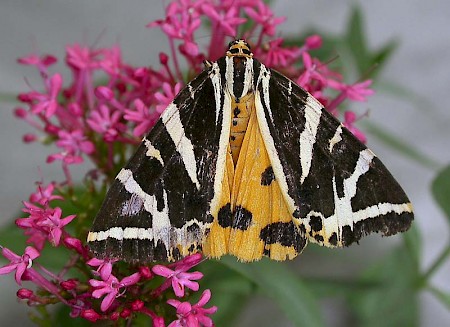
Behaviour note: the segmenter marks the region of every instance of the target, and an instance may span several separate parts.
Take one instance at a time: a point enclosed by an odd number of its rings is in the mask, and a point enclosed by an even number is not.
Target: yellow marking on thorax
[[[232,120],[230,132],[230,148],[233,160],[234,166],[236,166],[239,155],[245,134],[247,130],[249,120],[251,115],[254,110],[255,103],[254,102],[255,98],[254,93],[250,93],[243,97],[237,102],[233,98],[231,105],[232,106],[231,115]]]

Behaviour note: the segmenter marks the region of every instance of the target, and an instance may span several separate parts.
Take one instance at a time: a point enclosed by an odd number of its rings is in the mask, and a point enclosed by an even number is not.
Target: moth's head
[[[253,53],[252,53],[249,45],[245,40],[239,39],[240,40],[235,40],[229,43],[229,48],[226,54],[227,56],[242,57],[252,58],[253,57]]]

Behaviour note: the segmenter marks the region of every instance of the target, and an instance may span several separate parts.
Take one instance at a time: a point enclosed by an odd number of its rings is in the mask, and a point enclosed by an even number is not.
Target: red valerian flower
[[[70,223],[77,215],[70,215],[64,218],[61,218],[62,210],[58,207],[54,209],[53,213],[50,214],[43,220],[36,222],[36,226],[43,227],[48,233],[48,240],[55,246],[59,245],[64,226]]]
[[[30,101],[33,103],[31,111],[36,114],[43,112],[47,118],[48,118],[54,115],[58,107],[58,96],[62,86],[62,78],[60,74],[55,74],[48,80],[47,85],[47,93],[31,92],[27,95],[30,97]]]
[[[44,206],[48,204],[50,201],[55,200],[63,200],[64,198],[60,195],[55,195],[54,192],[55,188],[55,184],[54,183],[50,183],[45,187],[43,187],[39,182],[37,192],[31,194],[29,200],[30,198],[30,202],[34,202]]]
[[[217,311],[217,307],[213,306],[209,308],[203,308],[211,298],[211,292],[208,288],[202,294],[197,304],[192,305],[188,302],[181,302],[175,299],[170,299],[166,302],[171,305],[177,309],[177,314],[178,320],[172,322],[168,327],[212,327],[213,323],[210,317],[206,316],[212,314]]]
[[[96,289],[92,293],[92,297],[99,298],[106,294],[106,295],[102,302],[100,307],[102,311],[106,311],[111,305],[116,297],[121,295],[119,294],[120,289],[137,283],[140,278],[140,274],[137,272],[129,276],[125,277],[119,281],[116,276],[110,275],[106,281],[101,281],[93,279],[89,280],[90,285]]]
[[[126,109],[125,112],[124,118],[137,124],[133,131],[133,136],[139,137],[143,135],[148,132],[151,126],[153,126],[159,117],[159,113],[153,112],[144,104],[142,100],[136,99],[133,105],[134,109]]]
[[[96,271],[98,273],[102,280],[108,280],[111,275],[112,271],[112,267],[113,263],[117,262],[119,260],[113,259],[109,259],[105,260],[101,259],[93,258],[86,262],[89,266],[98,267]]]
[[[167,280],[171,282],[174,292],[177,297],[184,297],[184,286],[185,286],[194,291],[198,291],[199,287],[198,283],[192,280],[200,280],[204,275],[200,272],[195,272],[189,273],[182,270],[173,270],[165,266],[157,265],[152,268],[152,271],[156,274],[167,278]]]
[[[4,257],[10,261],[10,263],[0,268],[0,275],[9,273],[15,270],[15,279],[17,284],[21,285],[22,277],[27,269],[31,268],[33,260],[40,256],[39,251],[29,245],[25,250],[24,254],[21,257],[10,250],[6,248],[2,247],[2,253]]]

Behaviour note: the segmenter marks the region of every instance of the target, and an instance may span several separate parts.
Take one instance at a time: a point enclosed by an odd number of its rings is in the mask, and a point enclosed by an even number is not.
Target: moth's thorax
[[[239,155],[242,145],[245,134],[246,133],[250,117],[254,110],[255,103],[254,99],[255,99],[254,93],[248,93],[247,95],[241,98],[239,102],[237,102],[233,99],[231,106],[231,120],[230,139],[229,143],[234,165],[236,166]]]
[[[225,74],[225,85],[224,83],[225,90],[231,97],[233,101],[239,102],[241,98],[245,97],[248,94],[253,92],[254,73],[253,68],[253,59],[248,57],[238,56],[228,56],[224,58],[226,63]]]

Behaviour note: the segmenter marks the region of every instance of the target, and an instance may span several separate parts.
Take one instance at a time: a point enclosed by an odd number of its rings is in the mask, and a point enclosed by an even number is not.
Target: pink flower
[[[66,47],[66,61],[68,65],[77,70],[88,70],[98,68],[99,65],[97,56],[102,52],[98,51],[92,51],[87,47],[83,46],[79,44],[74,44],[74,45]]]
[[[17,61],[21,64],[26,65],[30,65],[35,66],[40,69],[43,67],[46,67],[51,65],[57,62],[57,58],[51,55],[45,55],[41,56],[41,57],[36,54],[31,54],[27,56],[19,58],[18,59]]]
[[[164,82],[162,86],[163,92],[159,92],[155,94],[155,99],[160,103],[156,105],[156,112],[160,114],[165,110],[168,105],[172,102],[175,97],[180,91],[183,85],[182,83],[176,83],[173,89],[169,83]]]
[[[56,141],[56,145],[62,148],[71,153],[80,153],[80,152],[88,154],[92,154],[95,150],[94,144],[90,141],[86,140],[86,136],[84,135],[82,130],[68,131],[62,130],[58,132],[59,141]]]
[[[104,140],[107,142],[112,142],[116,141],[120,134],[124,133],[127,127],[120,121],[122,117],[122,113],[120,111],[111,109],[106,105],[102,104],[95,110],[91,114],[87,121],[88,125],[96,132],[103,135]]]
[[[184,286],[194,291],[198,291],[199,287],[199,283],[192,281],[201,279],[204,275],[200,272],[193,272],[191,273],[185,272],[200,262],[201,258],[201,254],[195,254],[185,258],[179,262],[175,263],[176,268],[177,269],[173,270],[165,266],[159,265],[155,265],[152,269],[153,273],[167,278],[163,285],[162,284],[161,289],[165,289],[169,284],[171,284],[175,294],[178,298],[184,296]]]
[[[90,266],[94,267],[98,267],[96,271],[98,273],[102,280],[108,280],[111,275],[113,262],[114,263],[118,261],[117,259],[108,260],[104,260],[95,258],[93,258],[86,262]]]
[[[262,33],[271,36],[275,35],[276,26],[280,24],[286,20],[286,17],[275,17],[269,6],[262,1],[258,1],[256,6],[257,10],[254,9],[248,5],[245,9],[246,14],[253,20],[258,23],[262,25]]]
[[[198,47],[194,41],[194,32],[200,27],[201,23],[199,16],[198,8],[203,1],[198,1],[184,0],[179,2],[175,1],[170,3],[166,9],[166,18],[163,20],[157,20],[147,25],[147,27],[154,27],[159,26],[168,37],[172,39],[178,39],[183,41],[183,46],[192,56],[196,56],[198,53]]]
[[[309,53],[305,51],[305,52],[302,53],[303,64],[304,66],[304,70],[297,80],[297,84],[301,86],[306,88],[307,84],[311,83],[311,80],[316,80],[323,84],[326,84],[327,80],[317,69],[318,65],[317,61],[311,57]]]
[[[44,112],[46,117],[48,118],[54,115],[58,106],[58,100],[57,98],[62,86],[62,78],[60,74],[54,74],[47,82],[48,93],[44,93],[32,92],[29,93],[30,100],[33,101],[32,112],[36,114]]]
[[[130,286],[137,283],[140,278],[140,273],[136,273],[124,278],[120,281],[114,276],[110,275],[108,279],[105,281],[94,280],[94,279],[89,280],[90,285],[97,289],[92,292],[92,296],[95,298],[99,298],[106,294],[106,295],[102,302],[100,307],[102,311],[106,311],[112,304],[116,297],[120,296],[119,290],[124,287]]]
[[[60,160],[61,161],[65,164],[78,164],[83,163],[84,160],[81,156],[72,154],[73,153],[65,152],[61,152],[63,153],[58,153],[50,155],[47,158],[47,163],[51,163],[56,160]]]
[[[357,101],[362,102],[367,101],[367,96],[373,95],[374,91],[368,87],[372,84],[372,80],[367,80],[359,83],[350,84],[346,84],[335,81],[329,81],[328,85],[332,88],[340,91],[349,99],[353,101]]]
[[[180,297],[184,296],[184,286],[185,286],[194,291],[198,291],[199,287],[198,283],[191,280],[200,280],[204,275],[200,272],[194,272],[190,273],[179,270],[173,270],[161,265],[157,265],[152,268],[152,271],[156,274],[167,278],[168,281],[171,281],[172,287],[176,296]]]
[[[53,193],[55,188],[55,184],[53,183],[48,184],[44,189],[40,183],[39,182],[38,187],[38,188],[36,192],[30,195],[30,202],[34,202],[44,206],[49,204],[50,201],[55,200],[63,200],[63,197],[59,195],[54,195]]]
[[[24,273],[27,269],[31,268],[32,264],[32,260],[33,260],[41,255],[34,247],[28,246],[25,250],[24,254],[21,256],[19,256],[10,250],[2,247],[2,253],[4,257],[10,261],[10,263],[0,268],[0,275],[9,273],[15,270],[15,279],[18,284],[21,285],[22,277]]]
[[[344,114],[344,120],[343,125],[353,134],[362,142],[365,143],[367,142],[367,139],[365,135],[362,131],[355,127],[354,123],[358,120],[355,113],[351,111],[346,111]]]
[[[46,219],[36,222],[36,226],[43,227],[48,233],[48,240],[55,246],[59,245],[64,226],[70,223],[77,215],[70,215],[64,218],[61,218],[62,210],[58,207],[54,209],[53,213],[49,214]]]
[[[238,6],[233,6],[229,8],[225,11],[218,10],[219,8],[211,3],[205,2],[202,6],[202,10],[205,15],[209,17],[216,26],[221,32],[216,30],[215,33],[219,33],[231,36],[235,36],[237,27],[238,26],[246,22],[246,18],[239,17],[239,13]]]
[[[278,66],[285,67],[289,65],[299,57],[301,53],[301,49],[296,47],[286,48],[282,47],[283,38],[277,38],[269,42],[268,52],[264,61],[266,66],[270,67],[274,67]]]
[[[104,49],[103,48],[101,52],[103,56],[103,58],[99,63],[99,67],[103,69],[104,71],[112,76],[116,76],[117,78],[120,74],[120,71],[123,65],[122,62],[121,53],[121,49],[117,46],[112,46],[114,47]]]
[[[211,291],[207,288],[202,294],[198,303],[192,305],[188,302],[181,302],[174,299],[170,299],[166,302],[171,305],[177,309],[177,314],[178,320],[172,322],[168,327],[212,327],[213,323],[210,317],[206,316],[212,314],[217,311],[217,307],[213,306],[207,309],[202,307],[210,300],[211,296]]]
[[[150,129],[155,123],[159,117],[159,113],[151,112],[139,98],[134,101],[134,110],[129,109],[125,110],[124,119],[137,123],[137,126],[134,128],[133,133],[134,136],[139,137],[143,135],[150,130]]]

